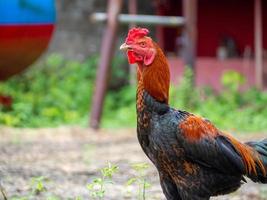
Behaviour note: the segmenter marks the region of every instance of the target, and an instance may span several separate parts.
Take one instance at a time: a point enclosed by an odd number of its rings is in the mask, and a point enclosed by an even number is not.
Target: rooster
[[[149,31],[144,28],[134,28],[129,31],[124,44],[120,45],[120,49],[126,51],[129,64],[137,63],[137,78],[138,82],[137,91],[137,134],[139,142],[143,150],[158,170],[161,186],[164,194],[168,200],[208,200],[212,196],[227,194],[235,191],[246,181],[244,177],[245,176],[258,183],[267,183],[267,139],[257,142],[242,143],[229,134],[221,131],[217,128],[208,120],[185,111],[173,109],[169,105],[169,95],[170,75],[168,62],[162,51],[159,47],[148,35]]]

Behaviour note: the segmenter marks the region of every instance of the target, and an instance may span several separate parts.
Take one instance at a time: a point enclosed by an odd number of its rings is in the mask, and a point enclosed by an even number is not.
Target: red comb
[[[133,28],[129,30],[128,35],[125,41],[127,43],[134,41],[137,38],[143,37],[147,35],[148,35],[149,31],[149,30],[145,28],[141,28],[137,27],[139,28]]]

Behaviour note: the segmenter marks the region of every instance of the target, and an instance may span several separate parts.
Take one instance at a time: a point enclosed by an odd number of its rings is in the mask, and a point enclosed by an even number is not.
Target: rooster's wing
[[[234,145],[228,137],[222,133],[207,120],[193,115],[189,115],[184,121],[179,124],[178,133],[178,139],[182,145],[185,152],[186,157],[192,161],[204,167],[211,168],[226,174],[242,174],[246,171],[246,167],[243,161],[242,157]]]

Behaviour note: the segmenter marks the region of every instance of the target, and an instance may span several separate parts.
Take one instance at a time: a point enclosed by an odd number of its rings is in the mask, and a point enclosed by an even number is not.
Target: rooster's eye
[[[140,42],[139,44],[141,47],[145,47],[146,45],[146,43],[144,42]]]

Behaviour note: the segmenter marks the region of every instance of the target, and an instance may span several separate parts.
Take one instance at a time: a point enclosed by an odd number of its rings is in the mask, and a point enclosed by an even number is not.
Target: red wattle
[[[134,64],[136,61],[134,54],[134,52],[132,51],[128,51],[127,54],[129,64]]]

